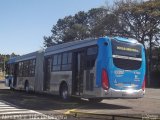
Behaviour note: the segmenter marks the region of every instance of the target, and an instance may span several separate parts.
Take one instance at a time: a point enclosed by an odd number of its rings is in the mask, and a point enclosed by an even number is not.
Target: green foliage
[[[53,46],[54,44],[51,37],[50,36],[48,37],[44,36],[44,46],[47,47]]]
[[[11,57],[15,57],[20,55],[16,55],[15,53],[10,54],[12,55],[6,54],[7,55],[3,54],[0,54],[0,71],[4,71],[6,67],[6,65],[8,61]]]
[[[73,41],[88,38],[95,38],[108,35],[109,36],[115,35],[124,36],[135,38],[141,42],[143,44],[148,43],[148,46],[152,46],[157,45],[159,44],[158,40],[160,39],[160,7],[160,0],[150,0],[146,2],[140,2],[137,0],[120,0],[117,2],[115,2],[113,9],[108,8],[94,8],[90,10],[87,12],[81,11],[76,14],[73,16],[66,16],[65,18],[61,19],[58,20],[56,25],[53,25],[53,27],[51,31],[52,35],[48,37],[44,36],[44,46],[47,47],[52,46],[55,44],[59,44],[65,42]]]
[[[4,71],[5,64],[6,64],[10,57],[10,55],[6,55],[0,54],[0,71]]]
[[[159,32],[160,18],[160,9],[159,4],[160,6],[160,1],[158,0],[152,0],[145,2],[139,2],[131,0],[123,0],[119,2],[117,2],[117,8],[115,11],[118,17],[119,15],[119,20],[122,24],[121,23],[121,28],[128,36],[133,37],[137,39],[143,44],[146,42],[156,42],[151,40],[151,39],[155,37],[156,38],[160,31]],[[152,41],[149,41],[150,40]]]
[[[88,38],[96,38],[101,36],[112,35],[115,33],[116,33],[116,28],[118,25],[118,20],[116,16],[112,13],[107,10],[109,9],[101,8],[93,8],[87,12],[81,11],[76,14],[73,16],[66,16],[65,18],[61,19],[58,20],[56,25],[54,25],[51,31],[52,33],[52,35],[48,37],[45,36],[44,39],[44,44],[46,48],[55,44],[59,44],[65,42],[73,41],[78,40],[82,40]]]

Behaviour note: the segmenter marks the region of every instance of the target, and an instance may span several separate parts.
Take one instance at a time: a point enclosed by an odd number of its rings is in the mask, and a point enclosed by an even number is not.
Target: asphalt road
[[[1,111],[1,107],[6,106],[13,107],[18,111],[24,111],[26,112],[20,114],[23,114],[29,112],[33,113],[35,115],[39,116],[41,115],[47,117],[45,116],[55,119],[78,119],[72,116],[78,115],[75,117],[77,117],[82,120],[98,118],[100,119],[104,118],[107,119],[113,119],[113,115],[124,116],[128,116],[142,118],[160,118],[160,89],[146,89],[146,94],[144,98],[138,99],[110,99],[104,100],[100,103],[90,103],[86,100],[73,99],[73,100],[66,102],[62,100],[57,96],[42,94],[33,93],[27,94],[25,92],[21,91],[12,91],[5,87],[3,83],[1,81],[0,83],[0,117],[2,116],[4,111],[2,109]],[[12,112],[14,113],[16,111],[12,111],[11,114]],[[131,118],[127,118],[125,119],[129,119]],[[21,113],[16,113],[19,114]],[[110,116],[105,116],[108,115]],[[121,117],[117,118],[118,119]]]

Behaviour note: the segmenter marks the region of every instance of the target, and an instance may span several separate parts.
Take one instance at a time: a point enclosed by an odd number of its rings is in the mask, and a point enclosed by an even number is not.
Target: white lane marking
[[[32,120],[32,117],[37,116],[38,118],[38,116],[42,118],[47,120],[49,119],[53,119],[53,117],[49,116],[39,112],[32,110],[26,109],[22,109],[14,105],[4,101],[0,101],[0,118],[3,117],[7,119],[13,116],[20,117],[27,117],[25,118],[31,117]],[[16,116],[16,115],[20,115],[21,116]]]
[[[11,105],[7,105],[3,104],[5,105],[0,105],[0,107],[7,107]]]
[[[0,105],[7,105],[5,104],[0,102]]]
[[[9,112],[4,112],[0,113],[0,115],[4,115],[5,114],[6,115],[11,114],[9,115],[14,114],[27,114],[31,113],[40,114],[38,112],[30,110],[26,110],[24,111],[17,111],[19,112],[15,111]]]
[[[7,112],[12,111],[23,111],[27,109],[20,109],[12,108],[10,109],[0,109],[0,112],[4,112],[9,111]]]
[[[11,109],[16,107],[0,107],[0,109]]]

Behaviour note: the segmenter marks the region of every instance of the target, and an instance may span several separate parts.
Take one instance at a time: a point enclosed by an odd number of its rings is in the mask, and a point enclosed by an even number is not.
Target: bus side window
[[[87,68],[85,69],[89,70],[93,68],[95,64],[96,59],[98,50],[98,47],[97,46],[93,46],[87,49],[87,53],[86,66]]]
[[[71,70],[72,57],[72,53],[70,52],[65,52],[67,53],[63,53],[62,56],[62,70]]]
[[[28,72],[29,74],[29,61],[24,61],[23,64],[23,71],[22,69],[23,73],[22,71],[22,76],[25,77],[29,76]]]
[[[34,76],[35,74],[35,69],[36,61],[37,60],[33,59],[29,61],[29,76]]]
[[[19,63],[18,76],[21,77],[22,77],[23,66],[23,62],[19,62]]]
[[[61,69],[61,54],[57,54],[53,56],[52,67],[52,71],[60,71]]]

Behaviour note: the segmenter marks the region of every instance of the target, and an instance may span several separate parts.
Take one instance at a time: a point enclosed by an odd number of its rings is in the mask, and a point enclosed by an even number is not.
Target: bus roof
[[[82,40],[69,42],[57,45],[52,46],[48,48],[46,48],[45,52],[45,56],[52,54],[57,54],[55,53],[63,52],[71,50],[80,48],[93,45],[97,44],[97,40],[99,39],[85,39],[87,40]]]
[[[111,39],[115,39],[123,42],[133,43],[138,44],[139,42],[135,39],[131,38],[119,37],[114,37]]]
[[[37,57],[35,56],[40,52],[45,52],[44,56],[48,56],[49,55],[58,53],[72,50],[80,48],[89,46],[94,45],[96,45],[98,40],[99,39],[87,39],[83,40],[73,41],[65,43],[52,46],[45,49],[45,51],[38,51],[27,54],[20,56],[12,58],[9,59],[8,64],[9,64],[25,60],[33,59]],[[141,44],[136,40],[131,38],[117,37],[106,37],[108,36],[104,37],[104,38],[109,39],[114,39],[125,42],[132,43],[136,43]]]
[[[12,59],[11,57],[7,63],[8,64],[16,63],[15,62],[17,57],[13,57]]]
[[[36,58],[36,56],[38,52],[38,51],[30,53],[29,53],[21,56],[10,58],[8,62],[6,63],[10,64],[22,61]]]
[[[36,58],[36,56],[38,52],[37,50],[36,52],[34,52],[20,56],[16,59],[16,63],[17,62],[25,60],[32,59]]]

